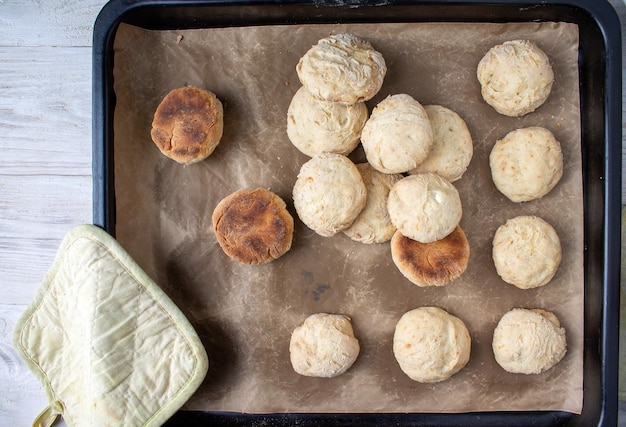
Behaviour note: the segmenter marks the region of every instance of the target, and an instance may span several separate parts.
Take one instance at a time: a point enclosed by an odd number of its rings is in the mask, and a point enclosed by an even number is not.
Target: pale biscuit
[[[415,168],[428,157],[433,143],[433,131],[426,111],[422,105],[408,94],[397,94],[389,96],[383,100],[374,108],[363,129],[361,137],[362,145],[368,161],[375,169],[384,173],[402,173],[407,172]]]
[[[231,194],[220,201],[214,210],[212,216],[212,223],[218,243],[222,249],[230,258],[245,264],[263,264],[277,259],[290,250],[291,246],[294,227],[294,222],[291,214],[287,211],[285,202],[277,195],[268,189],[260,188],[242,189]]]
[[[447,284],[461,276],[466,269],[469,261],[470,251],[469,243],[465,234],[458,225],[452,233],[440,240],[424,244],[403,236],[400,232],[396,232],[391,239],[391,248],[392,260],[404,277],[419,287],[442,286]]]
[[[522,202],[534,200],[542,197],[549,193],[559,182],[563,174],[563,156],[560,144],[549,130],[541,127],[530,127],[515,130],[510,132],[502,139],[497,141],[490,154],[489,159],[492,178],[497,189],[513,202]]]
[[[333,102],[352,104],[369,100],[379,91],[382,86],[387,69],[385,61],[381,53],[375,50],[369,42],[351,34],[336,34],[319,40],[317,44],[311,47],[299,60],[296,69],[300,82],[317,98]]]
[[[220,141],[223,133],[223,108],[219,99],[210,91],[191,86],[172,90],[162,100],[155,111],[152,124],[151,135],[152,140],[164,155],[182,164],[191,164],[203,160],[213,153]]]
[[[354,335],[350,319],[345,315],[318,313],[308,317],[303,324],[295,328],[291,336],[289,348],[291,364],[295,372],[304,376],[329,378],[337,376],[347,371],[355,362],[359,354],[360,348],[358,340]]]
[[[462,214],[462,207],[458,190],[446,179],[431,173],[426,173],[407,176],[396,183],[390,191],[388,201],[388,209],[391,221],[398,230],[405,236],[422,243],[428,243],[442,239],[451,233],[459,224]]]
[[[409,172],[412,174],[430,172],[435,173],[453,182],[461,178],[467,169],[473,156],[473,140],[465,121],[455,112],[445,107],[438,105],[426,105],[425,109],[429,118],[433,132],[433,144],[427,158],[414,169]]]
[[[481,86],[481,92],[485,101],[501,114],[513,117],[518,117],[532,112],[546,101],[551,91],[554,80],[554,74],[548,57],[538,46],[528,40],[514,40],[492,47],[478,63],[477,76]]]
[[[393,349],[394,355],[403,372],[413,380],[423,383],[433,383],[446,380],[461,370],[469,361],[471,350],[471,338],[467,328],[462,320],[437,307],[422,307],[407,312],[401,317],[396,326],[393,339]]]
[[[494,331],[492,345],[493,353],[498,364],[505,370],[512,373],[531,374],[538,374],[553,367],[562,360],[567,351],[566,334],[565,329],[561,327],[559,320],[553,313],[544,310],[515,308],[503,315]]]
[[[403,177],[399,174],[385,174],[375,170],[367,163],[356,164],[362,177],[367,190],[367,199],[365,207],[350,227],[343,231],[347,236],[356,241],[367,244],[382,243],[390,240],[396,230],[395,226],[391,222],[387,208],[387,202],[389,193],[394,184]]]
[[[293,189],[294,206],[299,217],[303,223],[320,235],[328,237],[336,234],[351,225],[366,205],[367,190],[359,172],[354,163],[343,155],[332,153],[324,153],[315,156],[302,165]]]
[[[316,99],[305,87],[301,87],[294,95],[289,106],[287,114],[287,135],[294,146],[303,153],[311,157],[317,154],[328,152],[347,155],[353,151],[359,143],[362,129],[368,117],[368,110],[365,104],[361,102],[351,105],[347,105]]]
[[[562,250],[559,237],[555,230],[548,222],[536,216],[519,216],[509,220],[498,228],[493,239],[492,248],[492,256],[498,275],[506,282],[512,284],[521,289],[529,289],[546,285],[551,281],[559,267],[562,257]]]

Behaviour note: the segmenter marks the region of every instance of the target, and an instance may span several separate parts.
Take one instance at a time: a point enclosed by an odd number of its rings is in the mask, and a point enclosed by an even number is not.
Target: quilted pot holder
[[[57,255],[34,299],[17,323],[14,333],[15,348],[28,366],[43,384],[50,404],[35,421],[35,425],[51,425],[61,414],[69,426],[159,426],[174,414],[197,389],[207,373],[208,359],[202,343],[188,320],[169,298],[143,271],[113,237],[94,225],[81,225],[71,229],[62,242]]]

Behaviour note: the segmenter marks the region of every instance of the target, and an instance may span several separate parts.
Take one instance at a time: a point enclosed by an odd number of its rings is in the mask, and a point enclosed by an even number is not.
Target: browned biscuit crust
[[[191,164],[205,159],[211,154],[219,143],[223,132],[223,108],[219,99],[211,92],[195,87],[184,87],[170,91],[164,98],[156,109],[152,124],[151,136],[153,141],[164,155],[182,164]]]
[[[223,251],[231,258],[245,264],[260,264],[269,262],[282,256],[291,248],[294,225],[293,218],[287,210],[285,202],[276,194],[264,188],[238,190],[220,201],[214,210],[212,217],[213,228],[219,244]]]
[[[400,271],[408,280],[420,287],[439,286],[445,285],[457,278],[467,269],[470,253],[470,246],[465,234],[458,225],[451,234],[440,240],[424,244],[404,236],[398,231],[393,236],[391,242],[392,259]]]

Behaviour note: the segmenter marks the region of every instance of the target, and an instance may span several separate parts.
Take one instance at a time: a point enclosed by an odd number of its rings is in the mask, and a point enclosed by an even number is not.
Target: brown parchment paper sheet
[[[570,23],[477,24],[465,23],[410,23],[252,27],[167,31],[150,31],[121,24],[115,39],[114,87],[115,91],[114,152],[118,240],[185,313],[199,333],[210,358],[207,378],[184,408],[189,409],[261,413],[276,412],[454,412],[510,410],[564,410],[580,414],[583,396],[583,226],[580,116],[578,82],[578,27]],[[446,287],[422,289],[411,284],[395,269],[388,244],[366,245],[352,241],[342,234],[329,238],[319,237],[298,221],[290,194],[300,166],[308,159],[291,145],[286,134],[286,112],[292,96],[300,86],[295,69],[298,59],[321,37],[347,31],[369,40],[385,57],[389,69],[381,92],[368,103],[369,110],[390,93],[409,93],[424,105],[441,103],[464,117],[474,140],[474,157],[464,177],[456,183],[464,208],[461,224],[471,244],[471,259],[464,275]],[[219,248],[211,228],[211,214],[218,201],[239,188],[260,186],[273,190],[285,200],[296,221],[293,247],[287,255],[268,265],[244,266],[228,259]],[[464,320],[472,336],[472,354],[467,367],[447,381],[431,385],[413,382],[400,369],[391,351],[395,323],[405,311],[428,305],[439,306]],[[482,101],[475,68],[484,53],[497,43],[520,38],[533,40],[550,56],[556,81],[548,101],[539,110],[521,118],[503,117]],[[162,156],[150,138],[152,115],[167,91],[186,85],[196,85],[213,91],[223,101],[225,126],[222,141],[210,159],[184,167]],[[565,174],[556,188],[543,199],[521,204],[513,203],[497,192],[490,178],[488,155],[495,141],[513,129],[538,125],[548,127],[563,145]],[[491,261],[491,241],[497,227],[516,215],[538,214],[554,226],[562,240],[563,261],[552,283],[536,290],[520,290],[500,280]],[[541,375],[508,374],[495,363],[491,348],[492,332],[500,317],[514,307],[541,308],[555,312],[567,332],[568,353],[559,365]],[[319,311],[350,315],[361,349],[360,357],[348,372],[334,379],[304,378],[291,369],[288,348],[291,331],[308,316]],[[350,155],[355,162],[365,161],[361,149]]]

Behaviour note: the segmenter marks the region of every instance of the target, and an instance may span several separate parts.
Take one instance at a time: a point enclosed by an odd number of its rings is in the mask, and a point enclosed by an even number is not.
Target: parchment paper
[[[117,99],[114,123],[115,184],[117,213],[116,238],[157,283],[161,285],[193,323],[207,349],[211,364],[206,380],[184,408],[258,413],[279,412],[454,412],[510,410],[562,410],[581,413],[583,393],[583,226],[580,117],[578,83],[578,26],[554,23],[489,24],[435,23],[279,26],[168,31],[149,31],[121,24],[115,39],[114,87]],[[290,194],[300,166],[308,159],[291,145],[286,134],[286,113],[291,98],[300,86],[295,70],[298,59],[323,36],[346,31],[367,39],[384,55],[389,69],[381,92],[367,104],[369,109],[389,94],[408,93],[423,104],[442,104],[462,115],[474,138],[474,157],[464,177],[456,183],[464,208],[461,224],[472,246],[469,267],[460,278],[445,287],[421,289],[404,279],[393,264],[388,244],[368,245],[353,242],[342,234],[327,239],[314,234],[297,219]],[[219,248],[211,227],[211,214],[219,200],[238,189],[258,186],[271,189],[284,199],[296,221],[293,249],[288,254],[269,265],[246,266],[230,260]],[[472,335],[472,354],[467,367],[447,381],[435,384],[414,383],[400,369],[391,351],[395,322],[408,310],[427,305],[439,306],[463,319]],[[505,118],[483,102],[475,73],[479,59],[495,44],[518,38],[534,40],[551,58],[556,80],[547,104],[523,118]],[[224,137],[210,159],[185,167],[162,156],[150,138],[151,116],[167,91],[186,85],[196,85],[213,91],[224,103]],[[519,204],[510,202],[493,187],[487,158],[494,142],[513,129],[536,125],[548,127],[562,144],[565,168],[562,180],[552,192],[540,200]],[[491,261],[491,242],[497,227],[513,216],[535,213],[552,223],[562,240],[563,260],[554,280],[546,287],[522,291],[500,280]],[[559,365],[541,375],[508,374],[495,363],[491,348],[492,332],[501,316],[514,307],[541,308],[555,312],[567,332],[568,353]],[[362,349],[359,358],[348,372],[334,379],[304,378],[291,369],[288,348],[291,331],[312,312],[342,313],[350,316]],[[356,163],[365,159],[360,149],[350,156]]]

